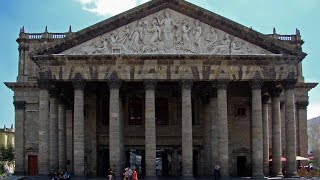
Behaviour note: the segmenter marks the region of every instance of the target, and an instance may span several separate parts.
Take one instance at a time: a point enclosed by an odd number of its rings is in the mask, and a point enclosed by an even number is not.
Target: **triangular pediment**
[[[197,19],[192,18],[168,8],[152,14],[106,33],[61,53],[61,54],[80,55],[105,54],[132,54],[136,53],[179,54],[190,54],[194,53],[199,54],[215,54],[219,55],[236,54],[271,54],[271,52],[257,46],[216,28],[202,22]]]
[[[46,55],[55,54],[78,55],[111,54],[133,54],[137,53],[141,54],[145,53],[166,54],[211,54],[215,55],[252,54],[277,54],[300,55],[305,55],[304,53],[284,43],[269,37],[209,11],[182,0],[153,0],[149,2],[98,23],[68,36],[61,41],[53,44],[48,47],[36,51],[34,55]]]

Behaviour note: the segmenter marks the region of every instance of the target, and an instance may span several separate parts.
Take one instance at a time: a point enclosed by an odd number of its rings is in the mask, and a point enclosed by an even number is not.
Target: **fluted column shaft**
[[[76,74],[74,81],[73,79],[74,93],[74,124],[73,122],[74,130],[74,135],[73,139],[74,145],[73,149],[74,153],[74,174],[77,176],[84,176],[84,168],[85,164],[84,157],[84,82],[80,74]]]
[[[221,175],[224,176],[229,176],[229,163],[228,134],[228,129],[227,102],[227,81],[218,81],[217,84],[217,112],[218,118],[217,116],[218,122],[217,120],[218,138],[218,152],[219,162],[221,166]]]
[[[116,81],[112,81],[110,82],[109,83],[110,92],[109,117],[109,149],[110,163],[110,167],[114,165],[120,170],[115,171],[116,175],[116,176],[120,176],[122,172],[121,171],[120,166],[121,162],[121,152],[120,150],[122,145],[121,144],[121,138],[120,125],[120,101],[119,94],[120,82]]]
[[[268,105],[269,96],[263,96],[262,101],[263,99],[262,112],[263,130],[263,161],[264,175],[267,176],[269,175],[269,103]]]
[[[14,101],[15,111],[15,157],[15,174],[20,175],[25,175],[25,150],[25,140],[24,136],[25,129],[24,131],[25,125],[24,126],[25,114],[25,101]]]
[[[48,88],[49,90],[49,84],[48,80],[42,80],[42,79],[38,81],[39,89],[40,87],[39,96],[39,154],[38,158],[39,166],[39,175],[47,175],[49,172],[49,143],[49,93]]]
[[[285,116],[286,130],[285,128],[286,138],[286,166],[287,170],[286,177],[296,177],[297,175],[296,153],[296,129],[295,110],[294,89],[295,81],[286,80],[284,83],[285,93]]]
[[[157,82],[149,80],[151,81],[146,81],[144,82],[146,91],[145,92],[145,150],[146,172],[146,176],[156,176],[156,133],[155,112],[155,89],[156,83]]]
[[[49,135],[50,147],[50,151],[49,155],[50,159],[50,172],[54,172],[59,170],[58,168],[59,162],[59,158],[58,153],[59,155],[58,142],[58,122],[57,115],[58,117],[57,99],[55,95],[53,94],[52,93],[50,98],[49,117],[49,131],[50,137]]]
[[[252,178],[262,178],[264,177],[263,170],[263,140],[262,119],[262,107],[261,90],[261,86],[262,82],[260,81],[253,81],[252,84],[252,130],[252,161]]]
[[[66,132],[66,112],[65,105],[60,101],[59,105],[58,106],[58,127],[59,145],[59,170],[65,171],[66,169]]]
[[[183,81],[182,84],[182,165],[183,167],[182,172],[182,176],[187,177],[192,177],[193,175],[193,149],[192,128],[192,109],[191,94],[192,82],[190,81]]]
[[[281,89],[275,88],[271,90],[270,95],[271,93],[272,109],[272,172],[273,170],[272,175],[274,176],[278,176],[282,177],[283,176],[282,172],[281,159],[282,154],[281,139],[281,127],[280,108],[280,97]]]

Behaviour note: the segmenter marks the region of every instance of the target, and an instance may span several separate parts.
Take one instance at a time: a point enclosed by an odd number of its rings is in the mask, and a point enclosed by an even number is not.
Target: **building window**
[[[156,124],[159,125],[168,125],[169,120],[168,119],[168,99],[166,98],[156,98],[155,103],[155,114]]]
[[[139,97],[131,97],[129,98],[128,117],[128,124],[131,125],[142,125],[143,119],[143,99]]]
[[[246,116],[246,108],[242,107],[238,107],[237,109],[236,107],[236,116]]]

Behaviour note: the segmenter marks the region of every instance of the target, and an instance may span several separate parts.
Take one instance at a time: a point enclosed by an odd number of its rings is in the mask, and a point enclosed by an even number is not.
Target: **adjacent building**
[[[212,175],[212,170],[216,163],[220,163],[222,176],[249,176],[260,178],[268,175],[275,176],[282,176],[281,156],[286,157],[286,177],[296,176],[296,155],[307,155],[307,119],[308,91],[318,84],[305,82],[302,73],[302,62],[306,55],[302,50],[303,41],[298,29],[294,35],[280,35],[274,30],[273,34],[263,34],[204,9],[182,0],[153,0],[147,3],[79,31],[75,32],[57,33],[48,32],[47,27],[44,33],[28,33],[22,27],[17,41],[19,45],[19,67],[17,81],[5,83],[14,93],[16,136],[16,173],[45,175],[56,170],[67,170],[78,176],[104,176],[109,165],[116,165],[118,176],[124,167],[136,167],[142,175],[147,177],[162,176],[180,176],[187,177]],[[269,163],[272,169],[269,173]]]
[[[9,128],[5,128],[7,127],[5,126],[1,129],[0,130],[0,146],[3,146],[7,148],[10,144],[13,148],[15,145],[15,136],[13,127]]]

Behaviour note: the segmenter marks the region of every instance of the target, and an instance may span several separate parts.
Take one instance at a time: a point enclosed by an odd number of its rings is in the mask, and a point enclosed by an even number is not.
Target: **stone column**
[[[192,81],[185,80],[181,82],[182,88],[182,169],[182,176],[187,178],[189,177],[193,177],[193,152],[192,121],[192,106],[191,97]]]
[[[66,165],[67,161],[66,156],[66,109],[64,104],[62,100],[60,100],[58,106],[58,124],[59,148],[59,170],[65,171],[66,170]]]
[[[252,127],[251,131],[252,131],[251,135],[252,139],[252,178],[264,178],[263,169],[263,138],[262,117],[262,106],[261,91],[262,81],[255,78],[252,82],[251,86],[252,90],[252,121]]]
[[[47,176],[49,172],[49,120],[49,92],[48,90],[50,85],[48,79],[39,79],[38,81],[38,85],[40,89],[39,94],[39,154],[38,158],[39,166],[38,164],[39,170],[39,175],[43,175]]]
[[[299,155],[305,157],[308,153],[308,140],[307,123],[307,111],[308,101],[300,101],[295,105],[297,105],[298,113],[299,128],[298,132],[299,132],[298,136],[299,140],[299,148],[300,150]]]
[[[145,140],[145,150],[146,176],[149,177],[155,177],[156,175],[156,133],[155,112],[155,94],[156,82],[153,80],[148,80],[144,82],[145,88]]]
[[[227,108],[227,87],[228,81],[224,80],[218,80],[216,85],[217,91],[217,120],[218,140],[218,153],[219,161],[221,168],[221,176],[228,177],[229,175],[229,163],[228,134],[228,118],[227,113],[228,115]]]
[[[296,131],[295,110],[294,89],[296,81],[297,80],[291,79],[286,79],[283,84],[285,91],[285,122],[286,126],[285,130],[286,136],[286,171],[287,169],[286,177],[297,177],[297,173],[296,154]]]
[[[17,175],[25,175],[25,137],[24,133],[25,131],[25,126],[24,122],[25,118],[25,101],[14,101],[15,111],[15,172],[13,172]]]
[[[116,80],[111,80],[108,82],[109,86],[110,95],[109,114],[109,149],[110,163],[110,167],[114,165],[115,165],[118,170],[115,173],[116,176],[120,176],[122,172],[121,173],[122,170],[120,166],[121,162],[121,154],[122,152],[120,150],[123,142],[121,142],[121,138],[122,132],[120,132],[120,102],[119,91],[121,84],[121,82]]]
[[[214,89],[214,91],[210,96],[210,112],[211,120],[210,118],[211,124],[210,130],[211,136],[211,163],[210,168],[211,166],[211,172],[209,173],[213,174],[212,169],[216,164],[216,163],[218,160],[218,140],[217,123],[217,103],[216,92]]]
[[[73,79],[74,95],[74,121],[73,125],[74,129],[74,137],[73,141],[74,147],[74,172],[75,176],[84,176],[84,168],[85,164],[84,157],[84,91],[85,83],[80,74],[78,72]]]
[[[52,89],[48,92],[50,92],[50,97],[49,116],[49,135],[50,149],[49,153],[50,161],[49,159],[50,168],[50,172],[60,171],[59,170],[59,157],[58,138],[58,116],[57,97],[57,93],[56,89]]]
[[[264,95],[262,98],[262,112],[263,130],[263,161],[264,175],[267,176],[269,175],[269,113],[268,115],[269,110],[269,106],[268,102],[270,97],[269,95]]]
[[[280,108],[280,96],[282,89],[274,87],[270,90],[272,105],[272,176],[274,176],[283,177],[282,170],[282,165],[281,158],[282,154],[281,139],[281,127]]]

